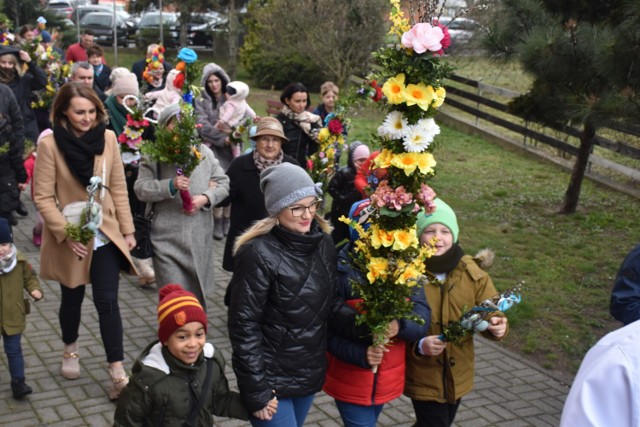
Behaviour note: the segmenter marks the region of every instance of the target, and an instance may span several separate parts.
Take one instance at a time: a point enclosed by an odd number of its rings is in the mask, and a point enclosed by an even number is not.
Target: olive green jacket
[[[24,290],[30,293],[35,290],[42,290],[35,272],[22,253],[18,251],[16,255],[17,261],[16,266],[8,273],[0,274],[0,328],[2,332],[7,335],[14,335],[24,332],[26,325],[26,316],[29,312],[30,303]]]
[[[250,415],[246,409],[239,394],[230,390],[224,372],[224,359],[221,353],[208,343],[196,362],[191,365],[186,365],[171,354],[166,347],[155,341],[147,347],[133,366],[133,373],[127,386],[119,397],[114,419],[114,426],[182,427],[188,417],[192,404],[196,403],[202,393],[207,371],[206,360],[210,358],[213,364],[212,379],[209,393],[195,420],[195,426],[213,426],[213,415],[247,420]]]

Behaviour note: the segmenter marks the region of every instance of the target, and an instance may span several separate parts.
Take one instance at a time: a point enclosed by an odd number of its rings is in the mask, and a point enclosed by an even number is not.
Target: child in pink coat
[[[35,146],[24,161],[24,167],[27,173],[27,184],[31,184],[30,187],[31,197],[33,201],[33,186],[32,181],[37,153],[37,145],[41,139],[53,133],[52,129],[46,129],[41,132],[36,143],[36,148]],[[36,247],[40,247],[42,242],[42,231],[44,222],[42,217],[36,207],[36,223],[32,231],[32,242]]]
[[[246,101],[249,91],[248,85],[240,81],[233,81],[228,84],[226,88],[225,95],[226,100],[220,108],[218,120],[215,126],[217,129],[222,130],[226,127],[232,129],[241,124],[248,118],[254,119],[256,114]],[[241,152],[241,143],[232,143],[232,152],[234,157],[238,157]]]

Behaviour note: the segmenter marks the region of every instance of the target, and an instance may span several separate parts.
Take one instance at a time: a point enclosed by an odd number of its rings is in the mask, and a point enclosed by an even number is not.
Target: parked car
[[[482,30],[482,26],[477,21],[467,18],[459,17],[454,19],[448,16],[442,16],[438,19],[440,23],[448,28],[450,35],[452,44],[450,48],[454,49],[461,46],[470,43],[476,35]]]
[[[226,30],[228,20],[222,15],[216,12],[210,12],[208,13],[197,13],[191,14],[188,26],[188,41],[190,45],[204,46],[208,48],[212,48],[214,39],[213,34],[217,31],[222,31]]]
[[[48,10],[55,15],[63,17],[67,19],[71,19],[74,11],[75,2],[71,0],[50,0],[46,8]]]
[[[90,12],[83,17],[80,21],[80,30],[90,29],[94,34],[94,39],[97,44],[104,45],[113,45],[113,14],[104,12]],[[127,47],[128,43],[128,30],[124,21],[120,16],[116,16],[117,38],[118,46]]]
[[[152,43],[156,43],[160,42],[160,11],[150,11],[143,14],[140,20],[135,38],[137,48],[143,48]],[[178,13],[163,12],[162,15],[164,46],[173,48],[179,46],[179,40]]]
[[[75,21],[81,21],[84,16],[92,12],[101,12],[113,14],[113,6],[105,5],[95,4],[97,5],[80,5],[75,8],[72,19]],[[135,21],[128,12],[127,12],[121,8],[116,10],[116,13],[124,22],[127,27],[127,35],[130,40],[134,40],[137,29]]]
[[[187,24],[187,41],[188,45],[204,46],[209,48],[213,47],[213,43],[214,39],[213,34],[217,31],[222,31],[226,29],[227,19],[222,15],[216,12],[209,12],[207,13],[192,13]],[[138,25],[138,30],[136,34],[136,45],[141,48],[147,46],[148,44],[160,41],[159,33],[160,15],[159,11],[150,11],[143,14]],[[170,12],[162,12],[164,45],[167,47],[178,47],[180,43],[180,31],[179,14]]]

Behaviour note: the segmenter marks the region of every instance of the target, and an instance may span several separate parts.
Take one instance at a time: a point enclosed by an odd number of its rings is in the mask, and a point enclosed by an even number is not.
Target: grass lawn
[[[460,225],[460,243],[467,253],[474,254],[480,249],[487,247],[496,251],[495,265],[490,271],[498,290],[504,290],[521,280],[525,281],[523,302],[508,312],[512,333],[503,341],[504,346],[540,363],[544,367],[574,375],[585,352],[604,334],[620,326],[608,314],[610,292],[616,272],[626,254],[640,239],[640,203],[636,200],[585,180],[577,214],[560,216],[557,212],[569,181],[569,174],[553,165],[513,150],[443,127],[434,154],[438,162],[436,177],[429,182],[436,192],[455,209]],[[514,90],[525,90],[528,83],[517,67],[492,65],[467,58],[457,58],[458,74]],[[349,139],[367,142],[382,120],[383,114],[371,106],[354,114]],[[248,101],[260,116],[265,114],[266,98],[279,98],[279,91],[252,90]],[[144,56],[144,52],[124,50],[119,53],[119,64],[128,67],[136,60]],[[206,53],[199,52],[205,61],[213,60],[223,66],[227,61],[208,57]],[[175,62],[175,53],[166,54],[167,61]],[[318,94],[312,94],[312,103],[317,104],[320,98]],[[241,72],[239,77],[251,83]]]
[[[608,307],[613,280],[624,257],[640,240],[640,204],[638,200],[585,180],[577,213],[573,215],[558,214],[569,179],[569,174],[552,164],[511,149],[443,127],[434,154],[438,163],[436,176],[429,183],[439,196],[449,203],[457,213],[460,229],[460,243],[466,253],[473,255],[483,248],[491,248],[496,254],[494,266],[489,271],[498,290],[506,290],[521,280],[525,282],[523,302],[508,313],[512,330],[502,345],[537,362],[543,367],[573,376],[587,350],[603,335],[621,325],[609,316]],[[361,124],[371,132],[378,126],[381,116],[374,122],[374,110],[354,118],[354,130]]]

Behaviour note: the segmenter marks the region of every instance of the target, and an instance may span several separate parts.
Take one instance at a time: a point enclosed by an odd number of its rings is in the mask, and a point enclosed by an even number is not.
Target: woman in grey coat
[[[201,127],[197,130],[205,143],[214,153],[222,168],[226,171],[234,158],[228,136],[231,130],[221,131],[215,127],[218,120],[220,108],[225,102],[225,92],[230,79],[226,72],[215,63],[209,63],[204,66],[202,74],[201,85],[204,89],[196,100],[195,107],[198,123]],[[213,210],[214,220],[214,238],[219,241],[228,234],[230,219],[230,206],[228,201],[219,206],[215,206]]]
[[[213,289],[214,280],[213,237],[212,239],[213,219],[210,211],[212,207],[227,197],[229,192],[229,180],[212,151],[205,146],[201,145],[202,160],[189,177],[176,175],[175,165],[157,163],[144,158],[139,169],[139,174],[134,186],[134,190],[138,198],[147,204],[147,209],[153,209],[154,213],[153,228],[151,237],[154,254],[153,262],[158,289],[169,283],[180,283],[189,291],[195,294],[205,308],[206,289]],[[172,104],[164,108],[158,120],[158,126],[172,126],[176,116],[180,111],[179,104]],[[190,212],[183,211],[181,198],[177,195],[180,190],[190,190],[194,207]]]

